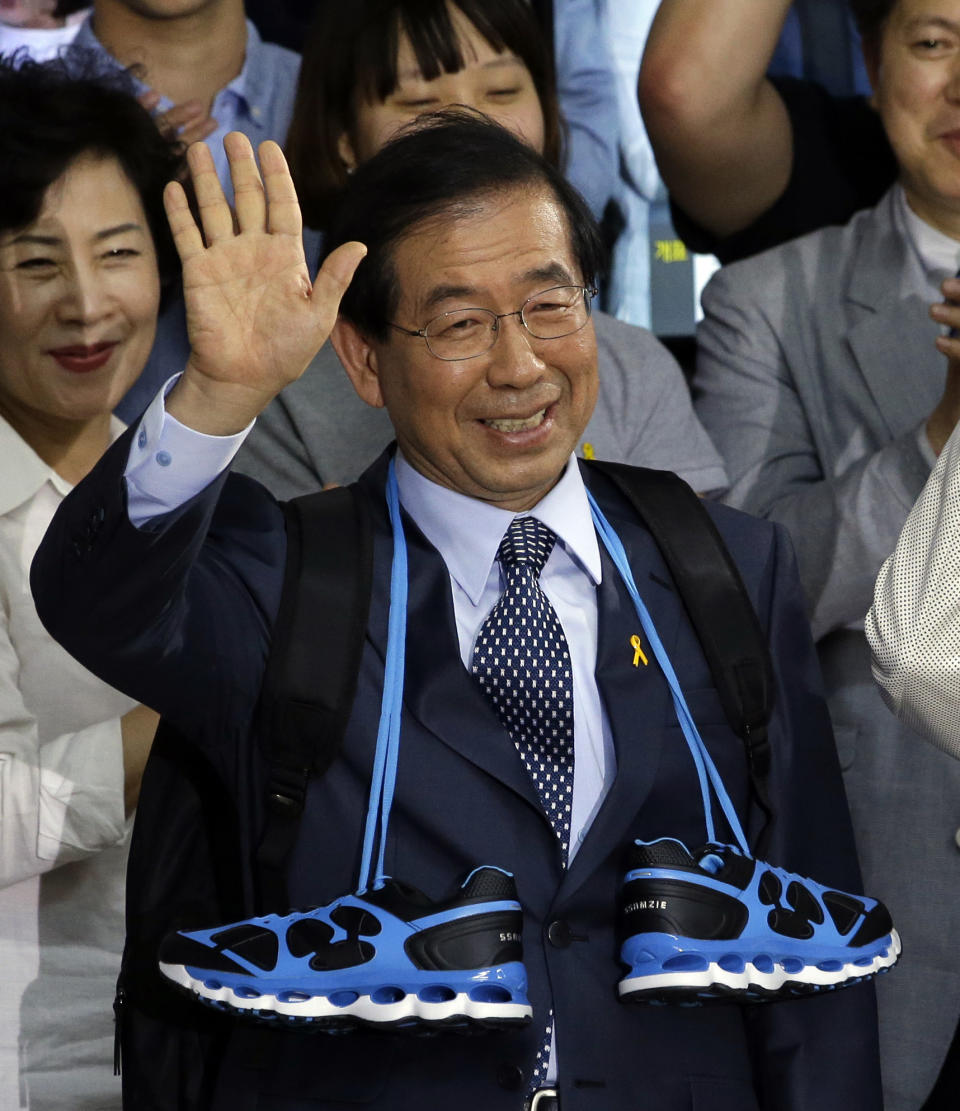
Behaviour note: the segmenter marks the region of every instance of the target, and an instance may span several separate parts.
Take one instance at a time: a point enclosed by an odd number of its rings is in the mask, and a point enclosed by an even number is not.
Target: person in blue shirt
[[[560,110],[568,125],[569,151],[567,175],[584,197],[595,217],[602,220],[608,202],[614,198],[619,171],[619,115],[614,62],[607,39],[607,0],[564,0],[553,4],[553,22],[555,65]]]
[[[142,103],[153,112],[162,131],[177,133],[184,142],[209,139],[220,179],[230,197],[231,188],[222,139],[230,131],[241,131],[255,145],[265,140],[284,142],[292,113],[300,59],[293,51],[262,41],[253,23],[246,19],[243,0],[98,0],[65,54],[68,62],[82,72],[134,68]],[[170,369],[184,366],[188,349],[182,297],[172,295],[159,317],[156,342],[144,372],[115,410],[125,422],[138,416]]]
[[[177,132],[185,142],[209,138],[219,175],[229,197],[231,186],[221,140],[233,129],[247,135],[255,145],[269,138],[282,143],[290,122],[299,68],[299,55],[281,46],[263,42],[253,23],[246,18],[242,0],[98,0],[71,45],[69,54],[86,58],[92,55],[109,68],[136,67],[148,108],[152,109],[163,127]]]

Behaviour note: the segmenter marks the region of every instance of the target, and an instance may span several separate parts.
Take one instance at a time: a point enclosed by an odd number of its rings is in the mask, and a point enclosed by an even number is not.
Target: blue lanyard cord
[[[378,890],[385,883],[384,860],[390,814],[394,793],[398,760],[404,679],[408,586],[408,570],[407,551],[399,504],[398,490],[394,464],[391,459],[386,489],[387,503],[393,535],[393,556],[391,574],[387,646],[380,720],[366,822],[358,889],[358,894],[363,894],[369,885]],[[379,827],[379,844],[375,874],[370,872]]]
[[[408,562],[394,463],[390,462],[386,494],[394,547],[391,574],[387,647],[380,719],[366,820],[358,889],[362,896],[370,886],[380,889],[385,882],[384,863],[390,813],[394,795],[399,752],[404,676],[408,589]],[[701,738],[685,700],[676,675],[646,607],[639,594],[621,541],[588,490],[587,494],[596,529],[619,572],[633,601],[644,632],[671,690],[678,719],[695,765],[703,800],[708,841],[717,842],[713,820],[709,784],[713,787],[730,829],[744,854],[749,855],[749,849],[735,810],[712,759]],[[372,866],[375,845],[377,849],[376,871]]]
[[[716,844],[717,840],[713,819],[708,780],[713,786],[718,801],[733,835],[744,855],[750,855],[749,848],[737,815],[719,774],[700,735],[687,705],[674,670],[648,611],[639,594],[621,540],[602,513],[593,496],[586,491],[595,527],[622,578],[633,601],[644,632],[671,690],[677,716],[696,768],[703,800],[708,841]]]

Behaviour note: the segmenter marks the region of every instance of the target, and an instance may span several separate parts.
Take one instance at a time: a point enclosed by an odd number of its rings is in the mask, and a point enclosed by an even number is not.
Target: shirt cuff
[[[179,374],[169,378],[144,413],[132,442],[124,475],[126,481],[129,519],[136,528],[184,504],[206,487],[229,465],[253,426],[254,421],[239,433],[227,436],[211,436],[187,427],[166,412],[164,398],[179,378]]]

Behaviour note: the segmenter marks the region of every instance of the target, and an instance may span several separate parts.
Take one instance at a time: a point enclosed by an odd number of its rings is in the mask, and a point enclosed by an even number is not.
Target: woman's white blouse
[[[29,588],[29,566],[43,533],[69,486],[0,418],[0,971],[0,1108],[16,1108],[57,1098],[64,1082],[80,1086],[61,1106],[119,1107],[119,1082],[111,1075],[111,1003],[123,936],[123,885],[128,824],[124,814],[122,749],[119,718],[136,704],[87,672],[50,638],[38,620]]]

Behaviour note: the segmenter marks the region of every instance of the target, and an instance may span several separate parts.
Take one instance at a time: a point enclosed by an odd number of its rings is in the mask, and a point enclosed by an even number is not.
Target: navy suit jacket
[[[212,1106],[217,1108],[313,1111],[359,1105],[398,1111],[518,1111],[552,999],[564,1111],[753,1111],[873,1111],[881,1107],[873,987],[864,985],[820,997],[762,1006],[650,1007],[619,1004],[616,922],[623,850],[635,838],[676,837],[695,847],[707,836],[695,771],[662,676],[654,665],[635,669],[630,641],[639,624],[619,576],[604,554],[596,677],[617,745],[617,777],[568,871],[562,869],[557,844],[514,747],[459,658],[448,573],[439,555],[408,520],[410,587],[406,682],[399,765],[386,871],[439,898],[477,864],[495,864],[515,872],[524,914],[524,949],[535,1019],[526,1030],[483,1037],[416,1038],[359,1032],[342,1037],[282,1035],[278,1058],[269,1070],[228,1049]],[[214,763],[237,801],[248,852],[259,829],[264,769],[252,721],[281,587],[286,543],[280,506],[261,487],[244,477],[222,477],[184,506],[138,530],[127,519],[123,478],[128,439],[124,436],[64,502],[35,560],[32,581],[40,615],[53,635],[95,673],[154,708],[191,735]],[[777,814],[768,860],[842,889],[858,890],[859,875],[847,808],[791,550],[783,529],[720,506],[708,507],[741,571],[771,645],[779,688],[770,733],[773,757],[770,790]],[[324,776],[313,779],[288,875],[293,906],[322,904],[355,888],[382,686],[392,545],[383,501],[383,458],[363,478],[375,504],[374,584],[358,689],[342,752]],[[586,466],[586,479],[624,544],[638,584],[684,688],[690,707],[745,826],[757,829],[742,742],[728,726],[703,656],[657,547],[620,495]]]

